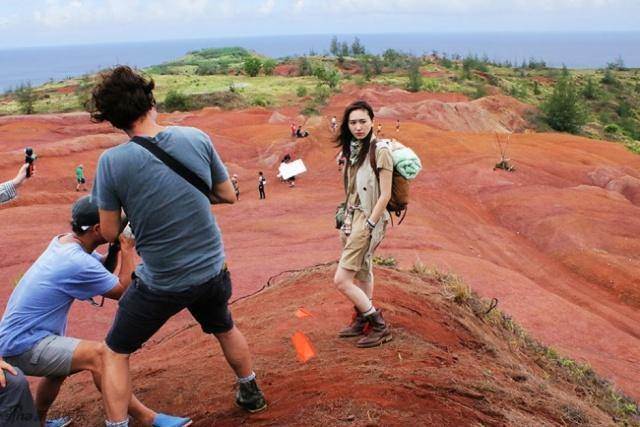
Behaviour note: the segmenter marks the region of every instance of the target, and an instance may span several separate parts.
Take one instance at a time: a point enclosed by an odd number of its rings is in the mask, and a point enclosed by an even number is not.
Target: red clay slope
[[[440,286],[412,275],[386,270],[376,270],[380,285],[377,291],[388,320],[393,324],[395,340],[381,348],[357,349],[353,340],[337,339],[336,332],[349,317],[350,306],[328,283],[335,267],[330,266],[283,276],[270,288],[233,306],[238,326],[244,330],[251,344],[261,385],[269,401],[269,409],[251,416],[233,406],[234,378],[213,340],[201,333],[198,326],[190,323],[167,339],[156,339],[133,357],[133,383],[139,399],[156,409],[191,416],[197,426],[230,426],[242,424],[320,426],[346,425],[487,426],[520,425],[534,426],[565,425],[614,425],[614,420],[579,395],[580,387],[560,379],[552,372],[543,370],[544,361],[530,357],[506,339],[506,335],[440,296]],[[98,426],[102,421],[101,401],[87,375],[70,380],[57,406],[57,413],[70,415],[81,426]],[[317,355],[304,364],[297,361],[290,337],[300,331],[310,339]],[[302,306],[313,316],[300,319],[293,314]]]
[[[448,127],[458,119],[435,126],[414,116],[392,115],[382,119],[384,135],[396,136],[419,152],[426,167],[413,186],[413,198],[407,218],[401,226],[392,228],[378,253],[395,256],[405,268],[417,260],[459,273],[481,295],[499,298],[501,308],[512,314],[533,336],[573,357],[592,364],[599,373],[612,380],[635,398],[640,398],[640,318],[639,310],[640,244],[640,209],[638,205],[640,158],[616,144],[559,134],[521,134],[512,136],[508,153],[518,170],[514,173],[491,170],[499,158],[491,123],[500,122],[500,129],[509,127],[500,108],[493,106],[479,116],[463,116],[465,122],[485,127],[486,133],[462,133]],[[210,134],[231,172],[239,174],[242,194],[238,204],[213,208],[223,231],[229,263],[234,275],[235,296],[244,295],[261,287],[269,277],[282,271],[337,259],[340,246],[333,225],[333,210],[342,197],[328,122],[330,115],[339,115],[347,102],[362,96],[373,101],[375,109],[433,100],[457,103],[465,101],[456,95],[412,94],[380,88],[371,88],[337,95],[321,116],[306,123],[313,136],[297,141],[288,137],[288,122],[297,118],[298,107],[273,111],[260,108],[228,113],[214,109],[163,116],[164,123],[198,126]],[[16,278],[27,269],[55,234],[66,230],[71,201],[79,195],[75,191],[74,166],[82,162],[91,180],[100,151],[125,139],[123,134],[106,134],[108,128],[63,115],[57,118],[0,118],[0,137],[2,153],[0,179],[10,179],[22,157],[21,147],[32,144],[39,155],[37,177],[22,187],[19,201],[0,207],[0,304],[5,302]],[[87,338],[102,339],[113,315],[114,303],[100,310],[81,303],[73,307],[69,333]],[[276,182],[275,176],[278,160],[286,151],[304,159],[309,169],[293,190]],[[267,200],[257,200],[256,179],[259,169],[267,173]],[[183,313],[159,332],[160,338],[181,328],[191,320]],[[401,119],[401,131],[395,134],[395,118]],[[30,133],[15,133],[15,127],[30,129]]]

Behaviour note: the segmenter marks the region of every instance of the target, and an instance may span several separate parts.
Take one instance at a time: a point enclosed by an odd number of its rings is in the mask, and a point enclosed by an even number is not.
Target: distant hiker
[[[76,187],[76,191],[86,191],[86,179],[84,175],[84,169],[82,164],[81,164],[77,166],[75,171],[77,184]]]
[[[400,130],[400,121],[398,118],[396,121],[396,132],[399,132]]]
[[[383,127],[382,123],[378,123],[377,125],[376,136],[382,136],[382,127]]]
[[[259,174],[258,181],[258,185],[259,199],[264,199],[266,198],[265,193],[265,189],[266,179],[264,176],[262,171],[260,171]]]
[[[336,116],[332,116],[331,121],[331,132],[334,133],[336,132],[337,128],[337,121]]]
[[[303,130],[301,125],[299,125],[296,131],[296,137],[299,138],[305,138],[310,135],[309,134],[306,130]]]
[[[39,427],[41,426],[29,387],[29,384],[23,373],[17,368],[7,363],[0,358],[0,424],[4,427]]]
[[[288,163],[291,159],[291,158],[290,154],[285,154],[285,155],[281,161],[281,162],[278,169],[280,170],[284,164]],[[277,174],[277,178],[279,178],[280,182],[285,182],[285,181],[281,173],[280,172]]]
[[[27,169],[31,166],[27,163],[24,163],[20,168],[16,176],[11,180],[4,182],[0,184],[0,204],[5,203],[17,197],[17,188],[21,186],[23,182],[27,179]],[[31,173],[33,174],[33,168]]]
[[[343,174],[345,186],[346,199],[340,225],[340,236],[343,243],[343,249],[333,283],[354,305],[355,313],[351,324],[339,332],[339,337],[361,337],[357,343],[357,347],[371,347],[379,345],[392,339],[391,332],[380,311],[373,306],[373,282],[372,260],[374,251],[384,238],[386,224],[391,219],[386,207],[391,195],[393,161],[390,148],[382,140],[379,144],[372,132],[374,115],[370,105],[364,101],[356,101],[345,109],[339,132],[336,141],[347,161]],[[378,174],[373,170],[370,156],[375,156]],[[371,326],[366,335],[367,325]]]
[[[295,123],[291,123],[290,128],[291,135],[292,137],[296,137],[296,127]]]
[[[72,233],[55,236],[47,248],[20,280],[10,296],[5,313],[0,323],[0,356],[8,363],[19,368],[28,376],[41,377],[35,402],[38,419],[44,420],[66,377],[82,371],[88,371],[92,374],[95,386],[100,390],[103,378],[102,357],[105,351],[104,343],[79,339],[66,336],[67,319],[71,306],[76,299],[86,301],[101,295],[113,299],[119,299],[128,288],[134,267],[134,249],[133,242],[121,237],[118,246],[111,247],[110,256],[103,256],[94,250],[106,242],[100,232],[98,206],[92,203],[88,195],[74,202],[71,218]],[[144,426],[171,426],[182,419],[154,412],[133,397],[128,405],[128,413]],[[68,416],[46,422],[47,427],[58,427],[70,424]],[[121,254],[119,276],[113,275],[107,268],[115,271],[119,249]]]
[[[92,196],[99,206],[101,232],[107,240],[112,242],[118,239],[122,208],[128,214],[137,242],[136,248],[142,259],[135,272],[134,285],[128,289],[125,299],[120,302],[115,320],[106,338],[104,396],[108,422],[118,426],[127,426],[126,406],[131,394],[129,364],[129,357],[154,335],[171,317],[185,309],[189,310],[204,332],[216,336],[228,363],[237,376],[236,404],[249,412],[256,412],[266,408],[267,404],[256,381],[248,345],[244,336],[234,324],[228,304],[232,291],[231,277],[226,265],[221,233],[211,209],[211,204],[232,203],[236,201],[235,192],[224,165],[207,134],[196,128],[177,126],[164,127],[158,124],[153,80],[137,73],[127,66],[120,66],[102,74],[92,93],[92,118],[99,122],[108,121],[115,127],[124,131],[132,139],[103,153],[99,161]],[[155,156],[159,148],[199,178],[185,179],[170,166]],[[166,389],[175,392],[168,383]]]
[[[290,188],[295,187],[295,176],[292,176],[286,179],[284,179],[282,175],[279,172],[277,176],[284,182],[287,182]],[[286,154],[283,158],[281,163],[281,167],[284,164],[288,164],[292,159],[290,154]]]
[[[239,188],[238,177],[235,173],[231,178],[231,182],[235,193],[236,199],[238,202],[239,200],[240,191]]]

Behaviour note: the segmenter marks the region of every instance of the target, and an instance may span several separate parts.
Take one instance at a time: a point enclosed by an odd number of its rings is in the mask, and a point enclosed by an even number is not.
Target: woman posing
[[[346,107],[336,141],[341,148],[346,161],[346,166],[343,173],[346,196],[346,209],[340,233],[343,249],[334,279],[335,286],[354,304],[355,315],[351,324],[339,332],[339,337],[362,337],[357,343],[357,347],[373,347],[392,340],[391,332],[380,311],[374,307],[372,298],[374,283],[372,269],[373,252],[383,239],[387,222],[391,219],[386,207],[391,196],[393,165],[391,150],[387,143],[376,141],[373,131],[373,122],[374,114],[370,105],[364,101],[357,101]],[[372,156],[375,160],[376,171],[373,167]]]

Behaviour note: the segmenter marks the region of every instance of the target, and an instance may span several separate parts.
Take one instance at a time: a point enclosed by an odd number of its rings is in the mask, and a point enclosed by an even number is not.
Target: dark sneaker
[[[247,383],[239,383],[237,392],[236,393],[236,405],[251,413],[255,413],[263,410],[267,408],[267,404],[262,392],[254,379]]]

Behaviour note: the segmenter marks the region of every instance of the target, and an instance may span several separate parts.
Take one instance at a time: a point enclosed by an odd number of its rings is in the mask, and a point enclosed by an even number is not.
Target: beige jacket
[[[380,196],[380,187],[378,179],[372,168],[369,156],[369,152],[364,162],[357,170],[355,184],[359,198],[361,208],[367,218],[370,216],[376,203]],[[372,240],[371,245],[373,249],[379,244],[383,237],[387,222],[391,220],[389,212],[385,209],[381,218],[372,232]],[[380,150],[387,150],[392,151],[389,145],[389,141],[385,140],[378,141],[372,138],[372,143],[376,143],[376,154]],[[348,166],[345,170],[345,192],[348,191],[347,187],[348,183],[347,174]]]

